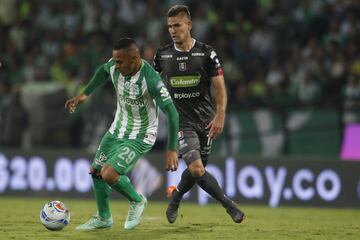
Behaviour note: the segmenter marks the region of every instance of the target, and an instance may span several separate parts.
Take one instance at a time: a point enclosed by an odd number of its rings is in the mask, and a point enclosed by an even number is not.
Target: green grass
[[[195,204],[186,203],[182,205],[180,216],[175,224],[168,224],[164,214],[166,207],[166,203],[150,202],[145,211],[141,225],[134,230],[129,231],[123,230],[123,223],[126,217],[128,204],[123,201],[112,201],[111,206],[115,225],[110,229],[99,230],[88,232],[81,232],[75,231],[75,227],[86,220],[95,210],[95,203],[91,200],[61,199],[71,210],[71,221],[69,226],[62,231],[54,232],[46,230],[39,221],[39,210],[49,199],[18,198],[0,197],[0,239],[31,239],[38,240],[47,239],[64,239],[68,240],[79,239],[120,240],[127,239],[200,239],[204,240],[211,239],[277,239],[309,239],[338,239],[342,240],[351,239],[360,239],[360,209],[299,208],[283,207],[273,209],[263,206],[242,206],[247,216],[246,220],[241,225],[233,223],[220,205],[213,204],[201,207]]]

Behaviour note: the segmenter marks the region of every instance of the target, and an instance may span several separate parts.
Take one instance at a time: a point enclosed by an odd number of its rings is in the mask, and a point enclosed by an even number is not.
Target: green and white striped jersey
[[[117,100],[117,108],[114,120],[109,130],[110,133],[122,139],[136,139],[152,145],[155,143],[157,133],[159,108],[161,108],[172,101],[167,89],[164,85],[159,74],[154,70],[150,64],[143,60],[140,70],[134,76],[123,76],[115,67],[115,61],[111,58],[107,63],[103,64],[103,70],[110,75],[112,81],[116,92]]]

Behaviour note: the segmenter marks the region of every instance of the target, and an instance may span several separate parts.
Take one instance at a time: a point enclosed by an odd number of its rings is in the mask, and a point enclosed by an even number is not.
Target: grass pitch
[[[62,239],[66,240],[91,239],[111,240],[120,239],[199,239],[203,240],[212,239],[220,240],[225,239],[287,239],[304,239],[308,240],[313,239],[339,239],[343,240],[352,239],[360,239],[360,209],[299,208],[283,207],[273,209],[263,206],[241,206],[247,216],[243,224],[235,224],[220,205],[212,204],[205,206],[187,203],[183,204],[180,210],[180,214],[175,224],[168,224],[164,214],[167,203],[150,202],[144,213],[141,225],[133,230],[124,230],[123,226],[127,213],[128,204],[124,201],[112,200],[111,207],[115,224],[112,228],[87,232],[75,231],[75,227],[89,218],[96,211],[94,200],[14,198],[0,197],[0,239],[18,239],[35,240]],[[71,214],[70,225],[61,231],[55,232],[45,229],[40,222],[39,212],[43,205],[50,200],[61,200],[69,207]]]

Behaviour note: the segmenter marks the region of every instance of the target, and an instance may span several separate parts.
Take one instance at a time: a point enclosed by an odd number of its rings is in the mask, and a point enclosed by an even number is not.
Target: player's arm
[[[87,98],[94,90],[105,82],[109,76],[108,70],[107,72],[106,69],[106,64],[103,64],[103,65],[99,67],[83,91],[78,95],[66,101],[65,106],[68,110],[70,114],[71,113],[75,112],[77,106],[83,102],[86,101]]]
[[[179,119],[178,113],[173,103],[171,102],[161,108],[162,111],[166,117],[167,121],[167,128],[168,138],[166,156],[166,170],[170,170],[173,171],[177,170],[178,164],[178,158],[177,154],[178,144]]]
[[[166,156],[166,170],[176,171],[178,164],[178,155],[177,157],[178,141],[179,119],[178,113],[173,103],[170,95],[168,91],[161,80],[159,74],[154,71],[150,73],[151,77],[147,81],[149,92],[152,96],[157,104],[165,115],[167,122],[167,128],[168,138]]]
[[[226,109],[227,105],[227,96],[224,78],[222,69],[219,58],[214,50],[210,47],[208,47],[209,60],[209,64],[211,80],[215,90],[215,94],[216,112],[214,119],[209,123],[207,127],[209,130],[209,138],[213,139],[217,137],[218,135],[222,133],[224,126]]]
[[[214,86],[215,92],[216,113],[214,119],[209,123],[208,128],[210,128],[209,133],[209,138],[213,139],[217,137],[218,135],[222,133],[224,126],[225,118],[227,103],[227,96],[225,84],[223,75],[219,75],[219,76],[212,77],[212,81]]]
[[[169,101],[169,103],[162,107],[161,110],[164,114],[167,120],[168,139],[167,146],[167,150],[173,151],[177,151],[178,147],[178,140],[179,120],[179,116],[177,111],[173,103]]]

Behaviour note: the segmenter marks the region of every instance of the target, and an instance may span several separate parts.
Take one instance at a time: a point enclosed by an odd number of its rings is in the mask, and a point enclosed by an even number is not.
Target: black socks
[[[205,174],[203,176],[195,178],[196,181],[199,186],[210,195],[215,199],[219,201],[223,206],[225,209],[232,201],[227,197],[226,197],[223,191],[214,177],[206,171],[205,170]]]
[[[190,172],[188,168],[182,173],[181,180],[178,185],[176,190],[173,191],[173,197],[172,201],[175,203],[179,203],[181,200],[184,194],[190,190],[194,185],[196,183],[205,191],[215,199],[221,203],[225,208],[229,206],[229,205],[232,201],[227,197],[225,195],[223,191],[216,180],[211,174],[206,171],[204,175],[203,176],[194,178]]]
[[[173,191],[173,201],[177,203],[179,203],[181,200],[184,194],[190,190],[195,184],[196,182],[194,178],[190,172],[188,168],[182,173],[181,180],[178,185],[176,190]]]

